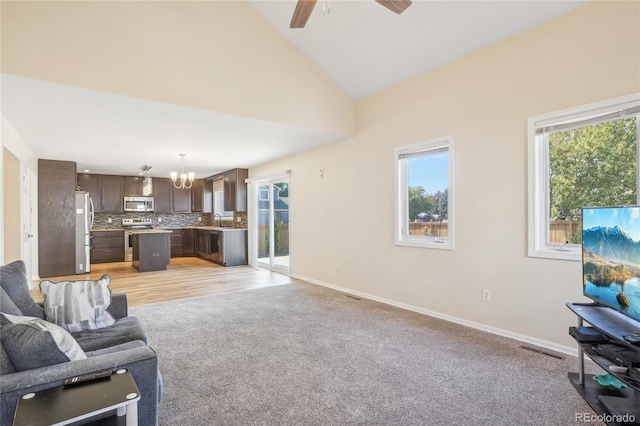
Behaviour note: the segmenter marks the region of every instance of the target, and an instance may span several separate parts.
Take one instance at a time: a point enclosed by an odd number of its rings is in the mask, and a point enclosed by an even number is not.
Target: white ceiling
[[[537,0],[486,1],[476,0],[466,1],[448,0],[444,1],[416,0],[399,16],[372,0],[328,0],[330,13],[323,13],[323,0],[318,1],[304,29],[289,29],[289,23],[297,0],[247,0],[251,5],[346,93],[354,99],[360,99],[520,32],[586,3],[586,1],[559,1]]]
[[[323,132],[113,94],[2,74],[1,111],[39,158],[76,161],[79,172],[87,169],[94,173],[135,174],[145,165],[152,165],[151,176],[166,176],[170,170],[177,170],[180,162],[179,152],[186,152],[185,168],[201,178],[234,167],[249,167],[338,140],[341,136]],[[288,29],[296,0],[248,0],[252,6],[347,94],[355,100],[363,98],[583,5],[587,1],[416,1],[401,15],[397,15],[371,0],[330,0],[330,14],[322,14],[323,0],[319,0],[304,29]]]

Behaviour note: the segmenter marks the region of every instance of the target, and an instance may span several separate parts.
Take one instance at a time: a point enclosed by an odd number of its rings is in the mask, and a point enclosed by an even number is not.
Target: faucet
[[[213,220],[215,223],[215,217],[218,216],[220,218],[218,222],[218,227],[221,227],[221,215],[219,214],[214,214]]]

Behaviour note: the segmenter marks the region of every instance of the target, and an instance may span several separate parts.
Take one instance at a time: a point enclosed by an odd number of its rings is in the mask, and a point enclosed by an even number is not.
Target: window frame
[[[582,261],[582,252],[580,244],[553,244],[549,242],[549,191],[549,169],[548,134],[538,137],[535,132],[538,128],[552,126],[559,123],[577,121],[581,118],[585,119],[602,115],[635,106],[640,106],[640,92],[618,97],[534,116],[528,118],[528,245],[528,257],[534,257],[563,260]],[[638,169],[637,191],[640,197],[640,169]],[[640,120],[636,122],[640,129]],[[638,135],[640,140],[640,131]]]
[[[454,250],[454,163],[453,159],[454,153],[454,139],[452,134],[442,137],[436,138],[423,142],[396,147],[394,151],[395,171],[395,212],[394,216],[395,224],[395,245],[401,246],[447,250]],[[447,193],[448,197],[447,204],[447,238],[426,236],[412,236],[405,233],[408,226],[409,193],[408,178],[408,159],[400,157],[409,154],[418,154],[422,152],[426,154],[430,151],[435,151],[446,147],[448,154],[447,171],[448,177]]]

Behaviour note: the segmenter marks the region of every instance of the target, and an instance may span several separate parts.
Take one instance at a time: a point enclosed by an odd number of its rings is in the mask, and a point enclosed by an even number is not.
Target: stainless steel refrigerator
[[[94,214],[93,204],[88,192],[78,191],[76,195],[76,274],[80,274],[90,272],[90,252],[91,248],[90,243],[90,233],[93,226]]]

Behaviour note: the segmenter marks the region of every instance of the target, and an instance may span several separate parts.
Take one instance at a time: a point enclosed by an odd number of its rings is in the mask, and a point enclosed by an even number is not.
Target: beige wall
[[[20,206],[20,186],[14,184],[20,181],[20,161],[7,150],[3,148],[3,190],[4,210],[3,225],[4,231],[3,235],[4,261],[6,263],[16,260],[21,259],[21,238],[20,227],[21,223]]]
[[[355,104],[292,45],[276,31],[245,1],[80,1],[48,1],[42,2],[2,1],[1,27],[2,39],[2,72],[15,75],[229,114],[287,124],[344,135],[353,135],[355,127]]]
[[[38,268],[37,261],[31,261],[37,257],[37,158],[31,149],[6,119],[4,115],[0,113],[0,144],[3,154],[2,178],[0,198],[0,223],[10,226],[9,230],[4,225],[0,231],[0,235],[2,242],[0,246],[0,264],[4,264],[17,259],[23,259],[33,279],[38,277]],[[36,237],[25,243],[20,241],[21,229],[20,224],[23,223],[27,225],[31,222],[31,231]],[[21,177],[24,173],[27,184],[26,193],[21,192]]]
[[[527,120],[529,116],[640,91],[640,2],[601,2],[589,4],[563,16],[359,102],[357,135],[347,140],[250,170],[251,177],[290,169],[292,274],[323,284],[336,286],[561,350],[571,351],[574,347],[566,329],[577,321],[563,304],[582,300],[580,262],[527,258]],[[393,231],[394,179],[393,147],[452,134],[454,139],[456,251],[445,251],[395,246]],[[505,233],[494,234],[495,227],[484,225],[498,219]],[[492,290],[492,302],[482,302],[482,289]],[[324,179],[317,171],[324,168]]]

